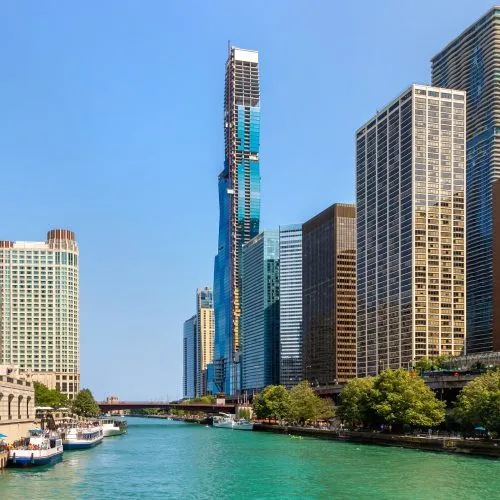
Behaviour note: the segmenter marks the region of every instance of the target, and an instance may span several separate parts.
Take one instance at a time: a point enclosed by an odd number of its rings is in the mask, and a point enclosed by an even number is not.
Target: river
[[[240,432],[161,420],[130,418],[128,435],[105,439],[103,443],[91,450],[65,452],[63,461],[49,468],[29,470],[8,469],[0,473],[0,499],[210,499],[280,498],[337,499],[454,499],[479,500],[500,498],[500,461],[466,456],[308,439],[300,439],[266,433]]]

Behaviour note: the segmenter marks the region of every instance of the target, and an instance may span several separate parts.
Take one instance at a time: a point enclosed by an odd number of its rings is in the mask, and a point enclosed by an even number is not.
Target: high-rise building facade
[[[215,332],[214,321],[213,296],[211,288],[206,287],[197,291],[196,305],[197,317],[197,330],[196,334],[197,346],[197,381],[196,396],[204,396],[207,392],[207,366],[213,362],[214,339],[214,330]]]
[[[31,373],[33,380],[44,382],[53,389],[58,389],[72,399],[79,390],[80,384],[80,334],[79,311],[79,251],[74,232],[63,229],[49,230],[46,242],[0,241],[0,364],[11,364],[19,366],[20,370]]]
[[[356,139],[357,239],[357,296],[358,376],[374,375],[386,368],[409,368],[418,358],[442,355],[459,355],[463,350],[466,330],[465,281],[465,118],[466,92],[413,84],[357,131]]]
[[[302,244],[302,224],[295,225],[279,226],[279,256],[280,260],[279,271],[280,301],[280,366],[279,383],[290,388],[302,381]]]
[[[225,153],[224,167],[219,176],[219,204],[220,208],[218,253],[215,259],[214,274],[214,301],[215,323],[214,362],[213,370],[214,376],[213,386],[219,391],[234,395],[239,389],[239,335],[241,308],[241,257],[243,245],[259,233],[260,207],[260,177],[259,154],[260,128],[260,97],[258,52],[231,47],[226,64],[224,119]]]
[[[302,244],[303,260],[302,264],[303,328],[303,377],[314,385],[327,385],[344,382],[356,376],[356,207],[351,204],[334,204],[305,223],[302,228]]]
[[[491,351],[493,342],[492,327],[492,286],[492,183],[500,177],[500,94],[497,75],[500,74],[500,60],[497,56],[500,45],[500,7],[495,7],[456,38],[432,59],[432,84],[437,86],[465,90],[467,94],[467,162],[466,172],[467,208],[467,354]]]
[[[493,351],[500,351],[500,178],[493,183],[492,198],[492,206],[493,242],[492,263],[493,285],[493,298],[492,347]]]
[[[196,340],[197,324],[197,318],[194,314],[193,316],[184,322],[183,333],[183,398],[194,398],[196,394],[197,376],[197,344]]]
[[[279,235],[279,231],[264,231],[244,245],[242,259],[242,292],[241,372],[241,389],[245,391],[262,389],[268,385],[279,383]]]

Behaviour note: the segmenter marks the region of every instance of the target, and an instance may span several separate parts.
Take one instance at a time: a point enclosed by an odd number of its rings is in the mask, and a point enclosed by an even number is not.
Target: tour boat
[[[62,459],[63,453],[63,443],[58,434],[38,429],[29,430],[29,436],[23,439],[21,445],[10,448],[9,452],[7,465],[13,467],[34,467],[52,464],[57,462]]]
[[[236,420],[235,419],[234,415],[224,413],[220,413],[220,414],[213,417],[213,426],[220,428],[226,428],[236,430],[253,430],[253,423],[248,421],[244,419]]]
[[[99,421],[103,428],[103,433],[104,437],[116,436],[117,435],[125,434],[127,431],[128,424],[126,420],[120,420],[109,418],[105,419],[100,419]]]
[[[102,442],[104,436],[102,424],[92,424],[86,426],[78,425],[70,426],[62,430],[61,431],[64,449],[67,450],[88,449]]]

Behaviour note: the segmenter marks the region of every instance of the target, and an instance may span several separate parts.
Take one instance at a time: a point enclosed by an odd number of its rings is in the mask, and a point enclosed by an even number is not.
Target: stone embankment
[[[267,432],[325,439],[364,444],[373,444],[385,446],[391,446],[433,451],[457,453],[500,458],[500,440],[469,440],[447,437],[424,437],[388,434],[384,433],[363,432],[342,430],[332,430],[301,427],[272,425],[257,423],[254,426],[254,431]]]
[[[6,467],[7,463],[8,455],[8,451],[6,450],[1,450],[0,448],[0,470]]]

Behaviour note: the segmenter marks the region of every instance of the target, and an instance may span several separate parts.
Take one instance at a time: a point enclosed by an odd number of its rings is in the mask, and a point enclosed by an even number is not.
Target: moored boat
[[[61,435],[63,442],[64,449],[67,450],[88,449],[102,442],[104,436],[102,424],[86,424],[88,425],[77,424],[61,429]]]
[[[61,460],[63,455],[63,444],[61,438],[57,433],[53,433],[39,429],[33,429],[29,431],[29,436],[16,445],[9,447],[9,453],[7,465],[11,467],[34,467],[47,465],[55,463]]]
[[[234,415],[229,414],[225,413],[218,413],[220,414],[213,417],[213,426],[220,428],[226,428],[236,430],[246,430],[250,431],[253,430],[253,423],[245,419],[236,420]]]
[[[213,419],[213,427],[222,428],[227,428],[232,429],[233,427],[234,416],[230,414],[223,413],[219,413],[219,414],[214,416]]]
[[[128,424],[126,420],[121,420],[110,418],[101,418],[99,421],[103,428],[103,433],[104,437],[108,437],[113,436],[125,434],[127,431]]]
[[[253,422],[251,422],[245,419],[239,419],[241,420],[233,421],[233,430],[239,430],[252,431],[253,429]]]

